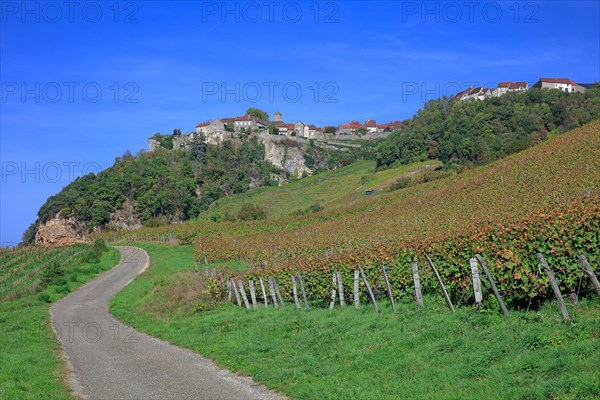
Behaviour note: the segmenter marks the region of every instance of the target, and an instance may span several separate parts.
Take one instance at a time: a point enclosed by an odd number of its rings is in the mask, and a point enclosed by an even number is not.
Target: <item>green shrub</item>
[[[50,303],[51,302],[50,297],[47,292],[40,292],[37,297],[39,301],[46,302],[46,303]]]
[[[316,203],[304,209],[300,209],[295,211],[290,214],[292,216],[299,216],[306,215],[318,212],[324,210],[323,206],[318,203]]]
[[[95,239],[93,247],[95,250],[101,253],[107,251],[108,249],[103,238],[99,238],[99,237]]]
[[[54,260],[53,262],[49,263],[47,267],[42,271],[40,279],[44,287],[48,285],[53,282],[55,278],[59,277],[63,277],[65,272],[64,270],[64,266]]]
[[[98,253],[92,248],[89,248],[84,251],[82,258],[83,263],[99,263],[100,259],[100,257]]]
[[[164,222],[156,218],[151,218],[143,222],[143,225],[146,227],[154,228],[155,227],[160,227],[164,225]]]
[[[69,286],[66,284],[62,286],[58,286],[56,289],[56,293],[61,294],[67,294],[71,291]]]
[[[244,204],[241,208],[238,213],[238,218],[242,221],[257,220],[266,219],[266,210],[262,207],[256,205],[250,204]]]
[[[389,192],[409,187],[414,185],[415,183],[413,179],[409,177],[402,177],[395,181],[388,189]]]
[[[67,283],[66,278],[65,280],[64,276],[55,276],[52,281],[52,284],[58,286],[66,285]]]

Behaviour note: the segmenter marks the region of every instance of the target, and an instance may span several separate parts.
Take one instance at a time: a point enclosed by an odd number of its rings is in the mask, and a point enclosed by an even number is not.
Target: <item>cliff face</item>
[[[123,230],[130,230],[139,229],[143,227],[142,221],[139,217],[135,212],[133,203],[128,199],[126,199],[121,208],[117,210],[110,214],[110,219],[108,225],[110,229]]]
[[[89,241],[89,236],[84,223],[77,222],[75,218],[65,218],[59,213],[55,217],[40,225],[35,236],[35,243],[38,244],[48,246],[62,246],[71,245],[77,243],[85,243]]]
[[[296,140],[289,138],[273,135],[261,135],[260,140],[265,144],[265,160],[277,167],[286,171],[291,175],[300,178],[305,171],[307,175],[312,175],[312,170],[307,167],[305,163],[303,144]]]

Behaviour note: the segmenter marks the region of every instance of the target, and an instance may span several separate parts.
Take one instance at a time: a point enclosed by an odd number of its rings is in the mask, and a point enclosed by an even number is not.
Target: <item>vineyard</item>
[[[478,253],[483,255],[502,294],[513,307],[535,306],[552,297],[546,277],[540,273],[536,253],[540,252],[554,270],[562,293],[572,293],[591,290],[583,280],[576,256],[585,254],[593,268],[597,268],[600,239],[600,175],[599,120],[495,163],[443,179],[403,189],[373,198],[365,197],[351,205],[342,206],[305,216],[276,218],[264,221],[187,224],[139,231],[130,236],[109,235],[113,241],[162,237],[171,233],[182,243],[193,241],[197,260],[244,260],[249,267],[248,277],[273,276],[282,278],[282,294],[291,300],[291,275],[303,274],[311,300],[325,304],[330,294],[332,271],[340,271],[342,283],[350,289],[354,269],[360,265],[375,289],[383,293],[383,282],[379,272],[382,264],[386,266],[394,296],[400,298],[412,297],[411,262],[423,263],[423,252],[430,255],[454,300],[471,303],[469,259]],[[430,270],[422,268],[424,286],[437,291],[437,284]]]
[[[83,244],[78,245],[59,247],[43,247],[31,246],[17,247],[12,249],[4,248],[0,251],[0,301],[9,301],[40,292],[49,286],[54,285],[58,293],[69,293],[68,281],[77,282],[77,273],[84,274],[91,271],[76,269],[82,261],[93,262],[98,259],[97,247]]]
[[[72,397],[64,383],[66,379],[63,361],[60,356],[58,343],[50,325],[50,315],[49,310],[51,303],[63,297],[118,262],[120,254],[114,249],[106,249],[102,241],[98,240],[93,245],[87,244],[59,247],[20,246],[0,249],[0,346],[3,350],[0,371],[0,398],[38,398],[67,399]]]

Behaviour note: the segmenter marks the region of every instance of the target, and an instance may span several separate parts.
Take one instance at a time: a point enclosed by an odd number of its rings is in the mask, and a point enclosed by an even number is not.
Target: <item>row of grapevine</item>
[[[0,270],[0,299],[5,300],[15,299],[27,294],[35,293],[41,286],[40,278],[47,267],[53,263],[58,263],[63,266],[71,263],[86,250],[86,246],[81,245],[73,246],[48,248],[40,247],[28,247],[24,257],[20,257],[18,263],[12,263],[10,269],[3,266]]]

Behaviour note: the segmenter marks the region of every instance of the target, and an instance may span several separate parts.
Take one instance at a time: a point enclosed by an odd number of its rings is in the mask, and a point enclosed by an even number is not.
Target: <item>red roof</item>
[[[206,126],[209,126],[211,122],[210,121],[206,121],[206,122],[201,123],[196,126],[198,128]]]
[[[378,128],[381,129],[385,130],[386,129],[390,129],[394,130],[400,128],[403,124],[403,122],[399,121],[392,121],[390,122],[377,125]]]
[[[513,82],[510,84],[509,89],[513,90],[520,89],[524,89],[526,88],[528,84],[526,81],[521,81],[523,82]]]
[[[509,81],[504,81],[506,82],[501,82],[498,84],[498,88],[509,88],[511,84],[511,82]]]
[[[468,94],[468,91],[469,93],[471,89],[470,88],[466,90],[460,92],[455,95],[455,98],[459,99]]]
[[[365,123],[366,126],[369,127],[376,127],[377,125],[375,120],[367,120]]]
[[[543,82],[549,83],[568,84],[575,85],[577,84],[573,81],[567,78],[541,78],[540,81]]]

